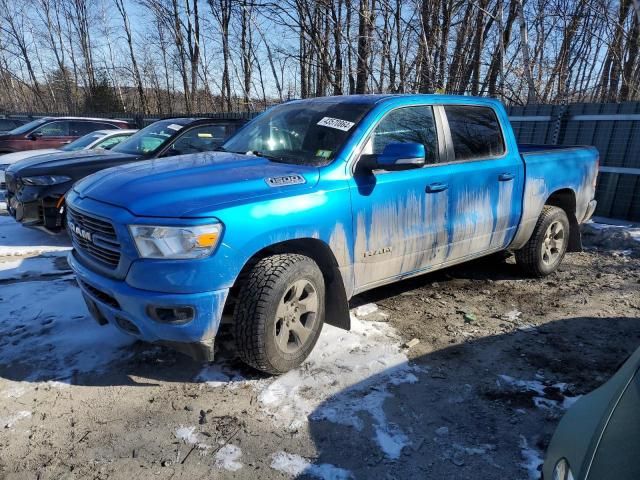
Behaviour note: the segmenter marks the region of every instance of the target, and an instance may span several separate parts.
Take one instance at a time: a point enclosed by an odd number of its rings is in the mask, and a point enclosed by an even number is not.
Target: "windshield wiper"
[[[292,163],[287,161],[284,157],[280,156],[278,157],[269,155],[264,152],[260,151],[249,151],[251,152],[247,152],[247,154],[251,154],[260,157],[265,158],[271,161],[282,163]]]

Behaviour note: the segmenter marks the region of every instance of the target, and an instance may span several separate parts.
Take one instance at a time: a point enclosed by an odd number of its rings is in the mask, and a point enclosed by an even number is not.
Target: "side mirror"
[[[405,170],[423,167],[426,163],[426,152],[423,144],[415,143],[389,143],[384,149],[382,153],[377,156],[376,165],[377,168],[389,171]]]
[[[31,140],[36,140],[42,137],[44,135],[40,132],[33,132],[27,136]]]

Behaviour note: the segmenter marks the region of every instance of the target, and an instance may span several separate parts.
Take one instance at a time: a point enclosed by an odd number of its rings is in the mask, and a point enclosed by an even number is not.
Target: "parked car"
[[[112,323],[123,331],[142,340],[167,344],[201,359],[213,359],[214,343],[221,321],[230,322],[239,355],[249,366],[278,375],[300,364],[313,349],[324,322],[349,329],[348,298],[365,290],[507,249],[515,251],[517,261],[530,275],[545,276],[556,270],[567,251],[581,250],[579,223],[591,218],[599,154],[591,147],[529,147],[519,150],[504,107],[496,100],[444,95],[363,95],[299,100],[273,107],[241,129],[216,152],[179,157],[170,162],[153,160],[106,170],[77,183],[67,196],[67,224],[74,248],[68,258],[90,310],[100,324]]]
[[[548,448],[543,468],[543,478],[553,480],[598,480],[602,479],[635,480],[640,479],[640,463],[637,456],[640,451],[640,349],[638,349],[622,366],[612,378],[599,388],[579,399],[565,414],[555,432]]]
[[[16,220],[27,226],[43,226],[54,231],[58,230],[63,226],[64,212],[64,196],[74,182],[102,169],[146,159],[172,156],[215,149],[240,125],[242,121],[209,119],[175,118],[156,122],[141,130],[108,151],[84,150],[72,152],[63,152],[34,157],[20,161],[8,167],[5,172],[6,182],[8,211]]]
[[[62,152],[68,152],[80,150],[89,150],[96,149],[109,150],[137,131],[134,129],[113,129],[111,130],[99,130],[89,133],[66,145],[60,148],[54,149],[47,149],[27,150],[6,154],[0,157],[0,198],[4,198],[6,193],[5,172],[8,166],[24,159],[47,154]]]
[[[22,119],[10,118],[0,118],[0,134],[8,132],[28,122]]]
[[[12,153],[17,151],[50,148],[58,148],[69,143],[80,137],[96,130],[129,128],[128,123],[120,120],[76,117],[43,117],[20,126],[0,136],[0,154]]]

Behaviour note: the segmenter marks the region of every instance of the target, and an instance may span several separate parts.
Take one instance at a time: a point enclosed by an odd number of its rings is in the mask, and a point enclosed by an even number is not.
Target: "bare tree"
[[[138,64],[134,51],[135,52],[129,18],[124,4],[124,0],[113,0],[122,19],[126,41],[128,47],[132,70],[137,88],[141,112],[146,114],[148,110],[146,102],[146,97]]]

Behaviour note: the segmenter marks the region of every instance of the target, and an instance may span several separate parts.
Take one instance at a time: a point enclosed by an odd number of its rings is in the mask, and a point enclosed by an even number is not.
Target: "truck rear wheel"
[[[309,354],[315,345],[322,329],[324,318],[325,287],[323,275],[316,263],[308,257],[296,254],[279,254],[264,258],[256,263],[246,275],[239,291],[234,316],[234,334],[237,351],[240,357],[244,362],[257,369],[270,374],[282,374],[300,365]]]
[[[544,206],[531,237],[522,249],[515,251],[516,263],[529,274],[538,277],[543,277],[555,271],[563,260],[568,247],[570,226],[566,213],[560,208],[553,206]]]

